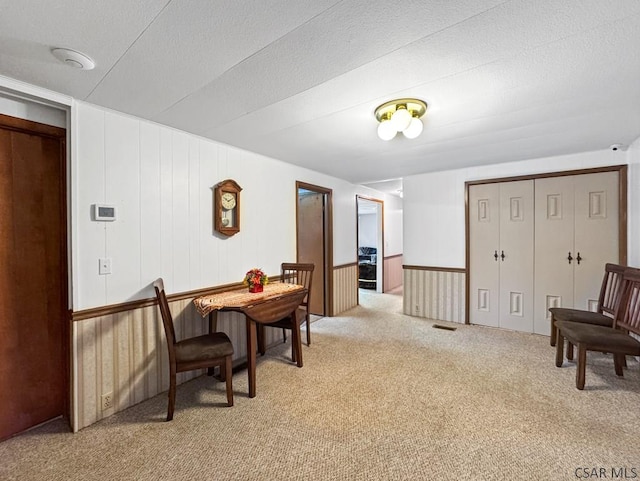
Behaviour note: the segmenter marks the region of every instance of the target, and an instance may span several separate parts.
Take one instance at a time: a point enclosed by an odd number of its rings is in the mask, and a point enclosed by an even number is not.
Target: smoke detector
[[[76,68],[84,70],[92,70],[95,66],[95,62],[87,56],[79,52],[70,49],[62,48],[55,48],[50,51],[55,57],[67,65]]]

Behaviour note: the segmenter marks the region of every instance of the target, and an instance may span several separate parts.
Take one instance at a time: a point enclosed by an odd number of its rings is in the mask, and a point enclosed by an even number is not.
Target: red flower
[[[251,286],[260,284],[264,285],[268,283],[268,277],[261,269],[255,268],[248,271],[247,272],[243,281],[243,284],[247,285],[251,285]]]

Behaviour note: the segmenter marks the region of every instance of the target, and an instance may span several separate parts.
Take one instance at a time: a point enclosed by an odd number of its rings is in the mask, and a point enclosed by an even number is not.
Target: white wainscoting
[[[434,268],[413,266],[404,266],[403,313],[413,316],[460,323],[465,323],[465,273],[459,269]]]
[[[333,315],[337,315],[342,312],[354,307],[358,304],[358,268],[357,264],[350,264],[350,265],[334,267],[333,274]]]
[[[73,322],[73,355],[78,361],[73,381],[76,386],[72,412],[72,428],[76,431],[169,389],[168,358],[165,336],[158,307],[154,305],[115,314]],[[177,339],[208,333],[208,318],[204,318],[195,310],[191,298],[170,302]],[[246,360],[246,326],[244,316],[238,313],[220,313],[218,317],[218,330],[228,333],[234,347],[234,363],[240,363]],[[265,329],[266,343],[270,345],[283,338],[281,329]],[[179,384],[203,374],[204,370],[178,373],[177,380]],[[102,395],[112,393],[113,407],[102,411]]]

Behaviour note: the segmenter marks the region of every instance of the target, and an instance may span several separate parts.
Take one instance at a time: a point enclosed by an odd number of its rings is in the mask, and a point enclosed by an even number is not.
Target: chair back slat
[[[160,278],[153,282],[153,283],[163,322],[165,333],[167,340],[169,355],[169,359],[172,364],[175,360],[175,354],[174,347],[176,340],[175,332],[171,313],[165,291],[163,280]]]
[[[624,276],[626,286],[625,291],[620,304],[620,314],[616,316],[615,327],[623,329],[636,334],[640,335],[640,269],[634,268],[626,268]]]
[[[302,285],[307,289],[307,294],[302,301],[300,305],[306,308],[308,307],[309,294],[311,289],[313,273],[315,265],[312,263],[282,263],[281,268],[281,281],[284,283],[288,283]]]
[[[605,272],[598,303],[598,312],[614,317],[617,310],[622,296],[624,285],[623,278],[626,267],[617,264],[607,263],[605,266]]]

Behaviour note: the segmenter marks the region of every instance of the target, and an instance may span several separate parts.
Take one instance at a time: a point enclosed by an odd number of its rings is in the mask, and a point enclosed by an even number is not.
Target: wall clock
[[[240,193],[242,189],[233,179],[227,179],[217,184],[214,189],[214,225],[216,230],[221,233],[228,236],[232,236],[240,231]]]

